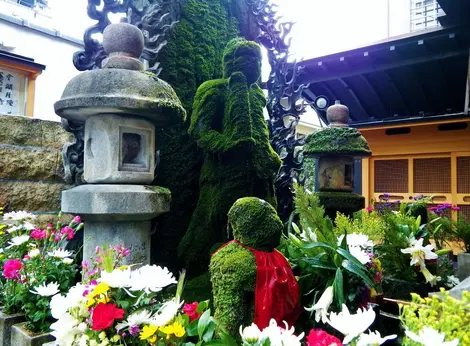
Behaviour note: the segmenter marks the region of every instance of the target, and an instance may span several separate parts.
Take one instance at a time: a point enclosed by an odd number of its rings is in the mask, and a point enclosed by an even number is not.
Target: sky
[[[407,29],[406,22],[406,4],[409,4],[409,0],[271,0],[279,6],[278,13],[286,20],[295,22],[291,35],[292,39],[291,50],[293,57],[299,60],[315,57],[353,48],[380,40],[387,37],[387,2],[390,7],[391,35],[402,34]],[[66,34],[77,37],[82,37],[85,29],[93,23],[87,16],[86,11],[87,0],[49,0],[53,19],[58,30]]]

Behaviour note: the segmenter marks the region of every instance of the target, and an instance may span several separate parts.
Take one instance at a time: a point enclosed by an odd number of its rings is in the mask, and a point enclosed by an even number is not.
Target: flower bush
[[[451,297],[448,292],[442,290],[440,295],[435,295],[431,297],[422,298],[415,294],[412,294],[412,303],[400,306],[400,318],[403,326],[406,331],[406,336],[402,341],[402,346],[410,346],[427,345],[425,346],[442,345],[448,346],[455,345],[470,345],[470,292],[464,292],[461,300],[457,300]]]
[[[65,295],[59,294],[53,296],[50,305],[52,314],[57,320],[52,326],[52,335],[56,337],[58,345],[185,345],[203,345],[213,339],[216,326],[208,308],[208,302],[185,304],[180,300],[185,274],[180,275],[178,284],[173,274],[166,269],[155,265],[135,266],[123,266],[121,261],[129,255],[129,250],[119,246],[108,246],[96,249],[96,256],[91,263],[83,263],[82,268],[86,275],[84,281],[71,288]],[[169,294],[168,287],[177,284],[176,294]]]
[[[65,249],[68,243],[83,226],[79,216],[75,217],[69,224],[63,225],[60,220],[54,225],[50,224],[44,229],[37,228],[33,223],[36,218],[35,215],[23,211],[4,213],[2,220],[2,228],[1,243],[4,247],[0,251],[2,255],[2,291],[1,298],[4,312],[9,314],[14,313],[24,313],[27,321],[27,328],[34,332],[47,332],[52,321],[52,317],[49,308],[49,303],[52,296],[59,292],[66,292],[72,285],[78,269],[74,261],[74,253]]]

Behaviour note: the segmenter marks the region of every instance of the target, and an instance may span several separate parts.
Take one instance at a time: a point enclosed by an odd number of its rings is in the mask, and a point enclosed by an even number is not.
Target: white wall
[[[4,41],[9,46],[15,46],[10,52],[27,57],[32,58],[38,63],[46,66],[46,68],[36,80],[34,111],[34,117],[43,119],[59,121],[60,119],[54,112],[53,105],[55,101],[59,100],[66,85],[71,78],[78,74],[78,72],[73,65],[72,58],[74,52],[83,49],[80,45],[21,26],[0,19],[0,41]]]

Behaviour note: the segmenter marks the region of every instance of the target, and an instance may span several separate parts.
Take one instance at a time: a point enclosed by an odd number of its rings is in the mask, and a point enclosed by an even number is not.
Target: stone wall
[[[67,188],[63,180],[63,171],[61,153],[63,144],[72,140],[71,135],[63,130],[60,123],[18,116],[12,116],[0,115],[0,206],[5,207],[5,211],[22,210],[43,214],[43,219],[47,219],[47,215],[55,215],[60,209],[60,201],[61,191]]]

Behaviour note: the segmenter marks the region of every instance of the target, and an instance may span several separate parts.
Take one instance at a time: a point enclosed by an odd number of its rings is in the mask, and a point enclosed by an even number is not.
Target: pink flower
[[[78,224],[81,222],[81,217],[79,216],[75,216],[73,219],[73,223]]]
[[[341,346],[343,345],[341,341],[337,338],[335,336],[331,335],[324,331],[319,329],[314,330],[312,328],[308,336],[306,337],[308,346],[330,346],[332,345]]]
[[[366,211],[370,213],[373,211],[373,207],[371,206],[367,206],[369,207],[365,208]]]
[[[28,260],[30,259],[30,256],[29,255],[25,255],[23,258],[23,259]]]
[[[36,239],[45,239],[46,237],[46,230],[45,230],[36,229],[31,232],[30,237]]]
[[[190,318],[190,322],[200,317],[201,316],[197,311],[198,302],[194,302],[190,304],[185,303],[183,307],[183,312]]]
[[[62,228],[61,231],[62,234],[66,234],[67,235],[67,239],[70,240],[74,238],[74,231],[71,227],[67,226],[66,226]]]
[[[460,208],[456,206],[455,206],[451,208],[453,212],[454,211],[460,211]]]
[[[8,279],[13,279],[17,280],[20,279],[20,275],[19,271],[22,269],[23,265],[24,264],[20,261],[22,260],[14,259],[10,259],[4,264],[3,273],[4,277]]]

